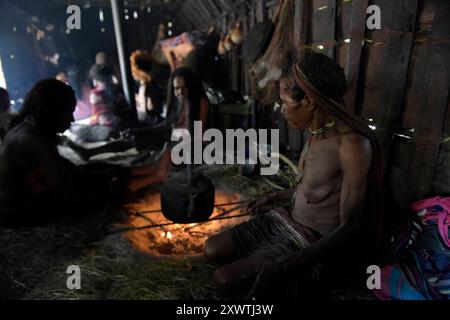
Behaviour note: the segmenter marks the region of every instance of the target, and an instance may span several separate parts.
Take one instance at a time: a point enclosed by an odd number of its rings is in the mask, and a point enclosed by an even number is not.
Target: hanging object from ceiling
[[[239,46],[243,41],[243,34],[242,27],[240,22],[237,22],[235,28],[232,29],[230,33],[230,37],[232,42],[235,46]]]
[[[295,0],[284,0],[280,2],[274,22],[275,26],[274,34],[266,51],[253,65],[250,70],[252,95],[260,102],[265,105],[272,105],[279,99],[279,82],[282,72],[282,68],[289,64],[290,60],[293,59],[296,53],[294,43],[295,6]]]

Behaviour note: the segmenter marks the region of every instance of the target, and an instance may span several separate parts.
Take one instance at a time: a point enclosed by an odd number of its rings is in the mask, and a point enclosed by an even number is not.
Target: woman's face
[[[290,87],[291,83],[289,79],[282,79],[280,82],[280,97],[283,105],[281,111],[283,116],[291,127],[295,129],[303,129],[309,127],[313,119],[314,115],[311,107],[310,106],[311,101],[305,96],[301,101],[294,100]]]
[[[175,77],[173,83],[174,94],[177,99],[180,100],[185,100],[188,96],[188,92],[187,87],[185,81],[185,79],[181,77]]]
[[[75,121],[74,120],[73,114],[75,110],[77,102],[75,96],[73,96],[68,101],[64,103],[64,107],[61,111],[59,118],[56,124],[56,132],[58,133],[62,133],[71,127],[71,123]]]

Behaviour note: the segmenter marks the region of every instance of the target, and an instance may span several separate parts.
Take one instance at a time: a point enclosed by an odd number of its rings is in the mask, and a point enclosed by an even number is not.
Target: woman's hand
[[[267,194],[254,201],[249,204],[248,208],[248,212],[252,214],[258,214],[262,210],[264,206],[270,203],[274,200],[274,193],[270,193],[272,194]]]
[[[286,284],[291,276],[291,266],[289,265],[289,261],[291,257],[289,255],[280,257],[261,266],[254,283],[245,300],[254,300],[263,299],[268,297],[275,292],[281,294],[280,290],[284,287],[286,289]]]
[[[309,288],[315,285],[320,278],[324,269],[324,265],[316,260],[305,262],[302,258],[303,250],[294,253],[279,257],[261,266],[253,286],[247,295],[246,300],[273,299],[281,299],[285,298],[292,299],[297,299],[305,296],[309,292]]]

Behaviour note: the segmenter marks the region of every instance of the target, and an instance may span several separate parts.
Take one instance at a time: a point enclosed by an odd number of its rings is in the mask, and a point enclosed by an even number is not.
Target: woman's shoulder
[[[24,156],[28,157],[32,157],[37,154],[44,149],[44,142],[41,134],[36,125],[33,121],[26,120],[12,127],[8,132],[3,141],[3,149],[8,151],[9,154],[14,157],[20,157]]]

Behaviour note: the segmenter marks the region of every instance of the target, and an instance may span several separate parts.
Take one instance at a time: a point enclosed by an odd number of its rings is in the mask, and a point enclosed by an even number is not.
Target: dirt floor
[[[215,289],[212,279],[216,266],[209,264],[201,253],[201,243],[211,234],[228,226],[232,220],[217,227],[219,222],[215,222],[215,227],[205,225],[198,226],[192,225],[182,233],[170,232],[166,229],[150,233],[151,229],[134,232],[110,234],[112,230],[117,230],[124,227],[140,226],[155,220],[155,216],[138,217],[142,220],[136,220],[136,211],[152,208],[157,188],[153,187],[139,195],[134,201],[121,208],[107,207],[99,213],[85,214],[81,217],[73,217],[49,226],[31,229],[13,230],[0,229],[0,299],[39,299],[52,300],[67,299],[160,300],[217,300],[222,299]],[[212,179],[221,194],[231,194],[230,202],[238,194],[240,199],[250,199],[277,186],[288,187],[293,183],[291,174],[284,173],[267,181],[242,176],[237,166],[210,168],[204,170],[205,175]],[[323,299],[342,300],[354,299],[363,300],[373,299],[371,294],[342,290],[341,292],[327,293]],[[73,265],[79,266],[81,270],[81,290],[69,290],[66,285],[68,277],[67,268]],[[143,240],[143,235],[154,242],[151,246]],[[188,240],[190,236],[195,237],[195,241]],[[183,248],[189,253],[183,254]]]

